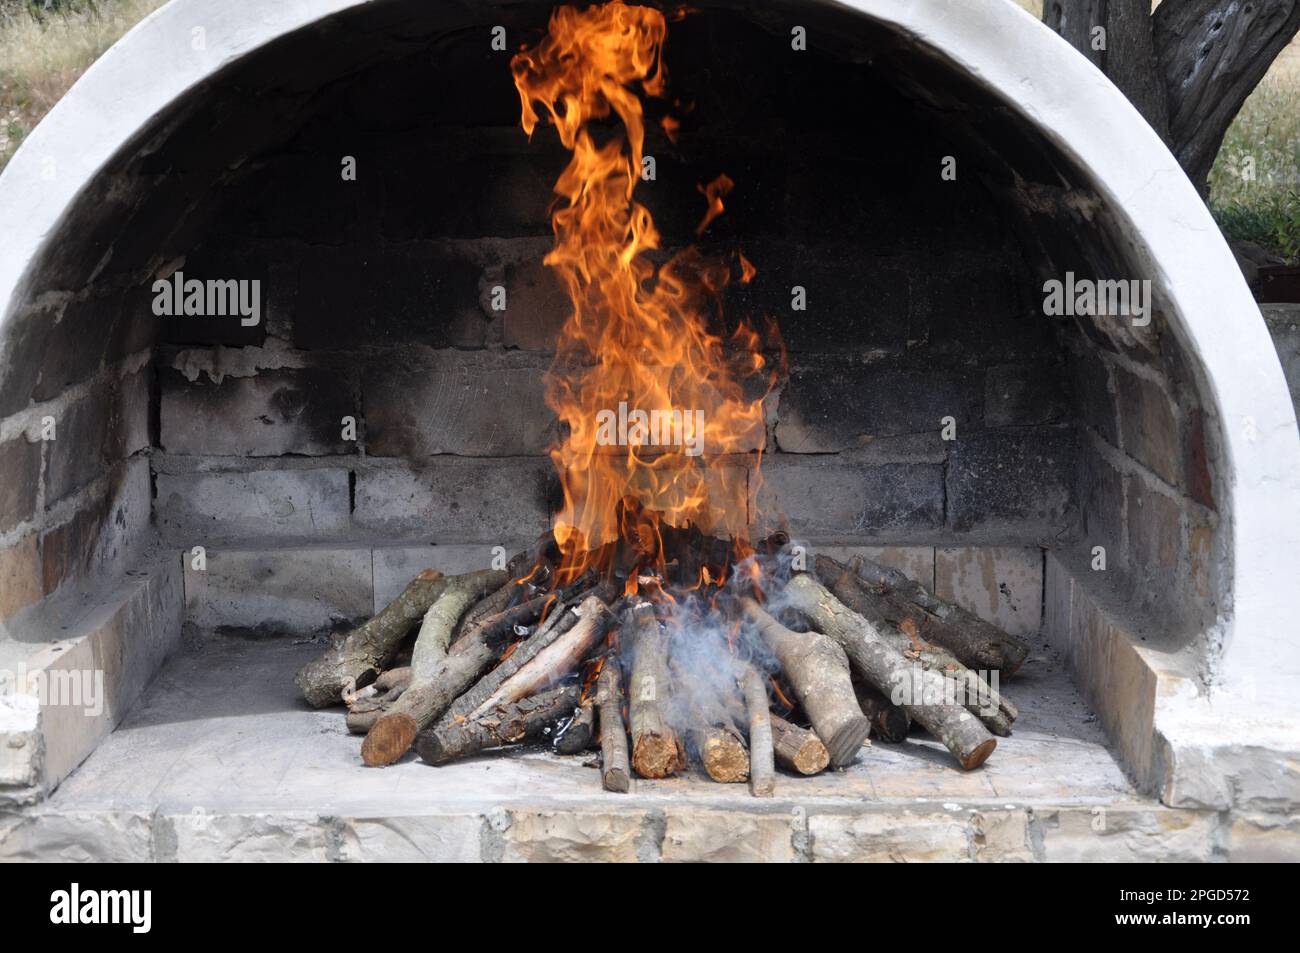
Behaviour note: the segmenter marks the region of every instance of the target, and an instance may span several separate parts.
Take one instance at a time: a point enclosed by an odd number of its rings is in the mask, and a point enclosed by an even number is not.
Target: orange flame
[[[545,259],[562,283],[572,307],[559,336],[555,360],[546,377],[546,400],[563,424],[562,437],[550,453],[563,487],[564,503],[554,522],[554,536],[564,556],[558,582],[574,579],[593,561],[605,569],[613,553],[608,544],[624,540],[643,563],[662,558],[661,523],[678,528],[693,525],[722,538],[743,539],[746,535],[748,480],[745,466],[725,466],[727,454],[761,452],[764,435],[763,397],[746,396],[742,383],[765,370],[759,335],[743,324],[729,339],[714,329],[720,316],[720,295],[732,278],[730,265],[687,248],[658,268],[647,255],[661,244],[650,212],[633,197],[642,166],[645,131],[641,94],[662,98],[667,90],[662,55],[667,26],[661,11],[615,1],[584,9],[557,7],[541,43],[512,57],[512,72],[522,103],[522,127],[530,136],[543,119],[553,124],[573,158],[554,186],[559,200],[551,216],[556,243]],[[700,231],[719,214],[732,181],[724,175],[701,189],[709,203]],[[593,134],[593,124],[614,114],[622,125],[621,136],[601,125],[603,144]],[[754,266],[740,257],[739,276],[748,281]],[[677,121],[667,120],[663,128],[675,136]]]

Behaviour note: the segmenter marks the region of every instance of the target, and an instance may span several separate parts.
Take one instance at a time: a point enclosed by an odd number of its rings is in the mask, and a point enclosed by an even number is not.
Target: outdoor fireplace
[[[547,401],[547,379],[571,304],[550,267],[552,190],[570,158],[549,127],[522,133],[510,55],[544,36],[550,4],[335,3],[240,15],[234,32],[217,4],[179,3],[156,13],[95,67],[33,136],[0,179],[0,214],[16,227],[0,276],[5,306],[0,371],[0,668],[86,689],[77,707],[6,696],[0,790],[15,806],[0,851],[160,857],[247,851],[258,840],[341,860],[390,850],[394,834],[427,856],[726,856],[701,816],[755,830],[758,856],[834,858],[929,849],[971,857],[1135,856],[1176,827],[1188,858],[1248,850],[1297,797],[1291,680],[1300,674],[1300,649],[1285,638],[1295,602],[1280,582],[1300,552],[1297,433],[1285,383],[1231,257],[1178,166],[1121,96],[1044,28],[998,2],[707,4],[669,20],[665,57],[672,99],[647,105],[646,164],[636,190],[663,238],[656,264],[689,245],[734,267],[717,318],[729,334],[746,322],[766,336],[727,352],[760,354],[764,372],[743,383],[755,424],[712,462],[708,485],[728,502],[718,537],[794,540],[812,560],[869,557],[1030,643],[1030,661],[1000,688],[1025,716],[985,768],[962,775],[924,743],[876,744],[840,775],[781,781],[794,821],[689,781],[640,782],[627,803],[602,801],[595,773],[545,755],[430,769],[410,762],[366,774],[338,716],[303,710],[291,681],[327,634],[373,617],[423,570],[468,573],[532,545],[565,509],[565,486],[547,452],[568,433]],[[1112,809],[1124,842],[1090,846],[1090,811]],[[212,747],[234,768],[226,783],[197,761]],[[186,313],[187,279],[201,281],[201,301]]]

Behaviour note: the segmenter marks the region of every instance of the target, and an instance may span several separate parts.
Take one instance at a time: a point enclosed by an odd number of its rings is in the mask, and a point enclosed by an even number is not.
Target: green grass
[[[1276,63],[1242,109],[1227,134],[1210,178],[1210,206],[1222,230],[1230,239],[1254,241],[1293,264],[1300,263],[1300,51],[1294,43]]]
[[[0,168],[5,164],[31,130],[86,69],[119,38],[146,15],[161,6],[164,0],[69,0],[48,4],[53,10],[42,12],[43,3],[29,3],[24,0],[0,0]]]

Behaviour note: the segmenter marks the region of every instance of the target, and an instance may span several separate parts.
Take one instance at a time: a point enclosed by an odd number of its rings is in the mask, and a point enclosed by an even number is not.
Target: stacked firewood
[[[788,540],[779,534],[759,543],[744,572],[709,571],[730,553],[729,545],[695,535],[667,560],[658,552],[652,569],[623,558],[624,571],[584,572],[562,586],[559,554],[549,536],[502,568],[449,576],[425,570],[377,616],[349,633],[336,636],[328,650],[297,672],[296,681],[311,706],[346,705],[348,730],[363,736],[361,758],[369,766],[391,765],[413,750],[428,764],[441,765],[491,749],[536,742],[568,755],[598,748],[604,788],[627,792],[633,776],[665,779],[697,764],[716,782],[749,782],[756,796],[772,794],[776,766],[799,776],[846,765],[874,738],[898,743],[917,727],[943,743],[963,769],[982,765],[1017,718],[1016,707],[989,683],[988,673],[1012,674],[1027,657],[1027,644],[943,599],[901,573],[859,557],[847,565],[818,555],[810,572],[794,571]]]

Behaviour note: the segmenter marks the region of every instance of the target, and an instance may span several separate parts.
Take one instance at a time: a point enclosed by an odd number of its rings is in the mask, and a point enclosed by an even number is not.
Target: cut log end
[[[679,770],[681,759],[678,741],[675,734],[668,732],[645,732],[637,738],[632,757],[632,766],[640,776],[652,779],[660,779],[672,776]]]
[[[861,750],[871,730],[871,723],[864,715],[848,721],[838,728],[826,744],[830,764],[834,767],[841,767],[851,762]]]
[[[380,718],[372,725],[363,742],[361,751],[363,762],[368,766],[385,766],[393,764],[409,751],[419,731],[419,727],[415,719],[405,713],[390,713]]]
[[[978,767],[986,761],[996,748],[997,742],[995,738],[989,738],[975,746],[961,758],[962,767],[966,770],[972,770]]]
[[[750,767],[748,750],[742,741],[730,732],[723,730],[713,730],[706,738],[702,747],[701,758],[707,774],[713,781],[723,783],[739,783],[748,780]]]
[[[799,773],[806,776],[815,775],[826,769],[829,764],[829,753],[824,744],[813,734],[809,733],[808,737],[802,743],[790,756],[790,765]]]
[[[605,790],[616,793],[627,793],[630,789],[630,780],[628,772],[620,767],[610,767],[603,770],[603,786]]]

